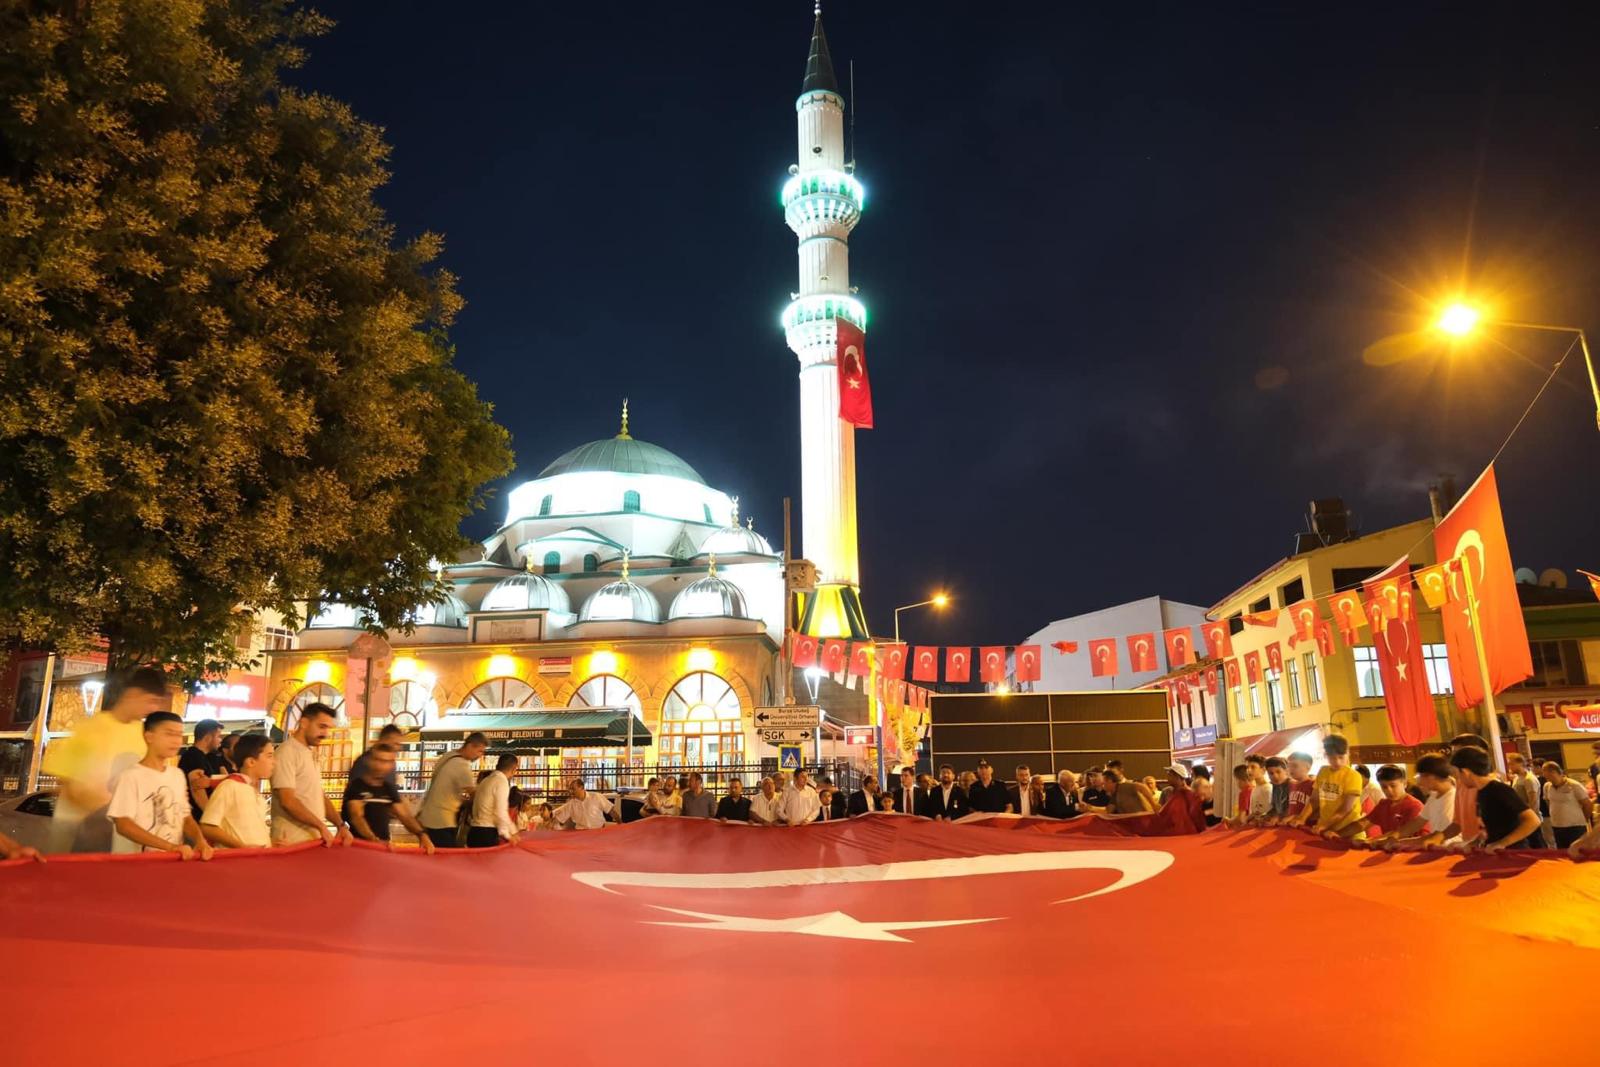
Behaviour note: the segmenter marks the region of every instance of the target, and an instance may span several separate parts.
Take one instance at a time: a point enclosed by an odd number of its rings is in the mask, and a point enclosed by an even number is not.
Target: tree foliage
[[[335,100],[287,87],[281,75],[303,60],[302,42],[328,29],[326,19],[279,0],[0,0],[0,641],[74,649],[109,638],[119,661],[170,661],[190,676],[236,664],[235,636],[244,617],[262,607],[293,615],[297,601],[325,596],[355,605],[382,626],[403,625],[409,609],[439,593],[429,562],[457,557],[460,521],[483,502],[483,485],[510,469],[508,438],[453,363],[445,329],[461,305],[451,274],[434,266],[442,241],[432,233],[400,243],[373,197],[388,178],[382,133]]]

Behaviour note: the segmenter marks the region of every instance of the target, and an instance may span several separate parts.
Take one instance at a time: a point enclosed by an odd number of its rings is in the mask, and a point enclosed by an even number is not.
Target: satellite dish
[[[1516,569],[1514,577],[1517,584],[1527,584],[1532,585],[1537,584],[1537,579],[1535,573],[1532,569],[1525,567],[1521,567]]]
[[[1544,587],[1556,589],[1567,589],[1568,579],[1566,574],[1561,568],[1547,568],[1539,574],[1538,584]]]

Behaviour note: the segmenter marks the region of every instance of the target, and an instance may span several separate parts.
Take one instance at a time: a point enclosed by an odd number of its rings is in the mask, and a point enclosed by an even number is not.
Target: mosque
[[[268,650],[267,714],[288,729],[313,700],[338,707],[342,722],[324,759],[324,774],[335,775],[389,722],[440,746],[476,728],[527,754],[524,767],[612,780],[623,767],[751,766],[778,755],[759,735],[755,712],[793,695],[822,703],[834,718],[862,722],[866,697],[827,679],[786,677],[783,642],[790,627],[821,636],[868,637],[860,602],[855,519],[853,427],[840,418],[835,323],[841,318],[865,329],[866,311],[848,283],[847,243],[864,198],[845,155],[844,108],[818,10],[797,110],[798,158],[782,194],[786,220],[798,237],[799,286],[781,320],[799,364],[802,440],[802,538],[809,565],[794,569],[739,510],[737,497],[708,485],[688,460],[631,434],[626,401],[617,433],[568,450],[510,492],[504,522],[473,557],[440,567],[449,598],[414,610],[409,633],[372,634],[349,605],[328,604],[284,647]]]

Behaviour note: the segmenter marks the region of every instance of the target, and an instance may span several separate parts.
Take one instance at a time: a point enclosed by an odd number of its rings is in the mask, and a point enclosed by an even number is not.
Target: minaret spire
[[[838,93],[838,86],[822,22],[821,4],[819,0],[814,6],[814,26],[802,90],[802,94],[818,90]]]

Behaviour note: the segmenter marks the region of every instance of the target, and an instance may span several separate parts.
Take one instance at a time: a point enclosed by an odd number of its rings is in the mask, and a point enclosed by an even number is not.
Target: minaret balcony
[[[781,322],[792,349],[798,350],[812,345],[833,343],[835,320],[842,319],[851,322],[864,331],[867,324],[867,314],[864,304],[853,297],[841,294],[814,294],[796,298],[782,313]]]
[[[794,175],[784,185],[781,197],[787,225],[798,234],[822,226],[840,226],[846,229],[853,227],[864,208],[864,188],[853,176],[842,171],[818,170]]]

